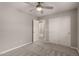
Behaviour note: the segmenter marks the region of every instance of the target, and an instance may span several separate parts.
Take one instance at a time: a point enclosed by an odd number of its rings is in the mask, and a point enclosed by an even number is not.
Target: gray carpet
[[[1,55],[2,56],[78,56],[78,54],[76,50],[71,48],[59,45],[48,42],[38,41],[32,44],[26,45],[22,47],[11,51]]]

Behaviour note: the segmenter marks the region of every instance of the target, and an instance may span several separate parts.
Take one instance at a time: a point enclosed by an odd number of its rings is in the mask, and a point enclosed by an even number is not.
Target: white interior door
[[[45,20],[33,20],[33,41],[41,40],[45,40]]]
[[[34,42],[38,40],[39,38],[39,22],[37,20],[33,20],[33,40]]]
[[[45,40],[45,20],[40,20],[39,25],[39,39],[41,40]]]

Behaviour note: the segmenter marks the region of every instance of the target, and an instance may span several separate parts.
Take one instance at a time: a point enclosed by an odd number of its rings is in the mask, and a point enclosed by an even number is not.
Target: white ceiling
[[[30,4],[36,5],[37,3],[36,2],[26,2],[25,4],[24,2],[6,2],[6,3],[0,3],[1,6],[2,4],[17,8],[22,11],[31,14],[31,15],[38,16],[39,18],[41,16],[49,15],[49,14],[58,13],[58,12],[66,11],[66,10],[74,9],[75,8],[78,7],[78,2],[45,2],[41,4],[46,6],[53,6],[54,8],[52,10],[49,10],[49,9],[43,9],[43,14],[42,14],[39,12],[35,10],[35,7],[30,5]],[[27,3],[30,3],[30,4]],[[32,10],[33,9],[33,10]],[[31,11],[32,10],[32,11]]]

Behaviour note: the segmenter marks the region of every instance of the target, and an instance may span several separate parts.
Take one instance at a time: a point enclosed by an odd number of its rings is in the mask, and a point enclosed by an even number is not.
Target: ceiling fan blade
[[[36,6],[29,2],[23,2],[30,5],[31,6],[35,7]]]
[[[29,11],[32,12],[36,9],[34,8]]]
[[[53,9],[53,7],[49,6],[42,6],[42,8],[49,9]]]

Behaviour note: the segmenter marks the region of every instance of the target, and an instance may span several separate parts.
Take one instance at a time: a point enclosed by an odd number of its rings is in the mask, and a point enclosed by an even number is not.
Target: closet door
[[[54,43],[63,45],[67,46],[71,46],[71,17],[69,16],[58,16],[60,17],[56,17],[49,19],[49,41],[53,42]]]

